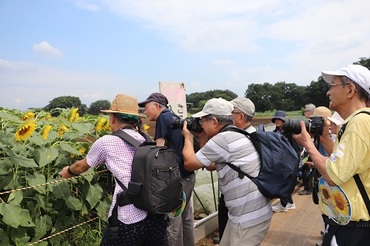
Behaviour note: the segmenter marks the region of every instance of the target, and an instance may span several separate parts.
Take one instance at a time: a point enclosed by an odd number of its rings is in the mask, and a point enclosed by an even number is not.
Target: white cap
[[[338,126],[342,125],[344,123],[344,119],[336,112],[334,112],[332,116],[328,117],[327,117],[329,121],[330,121],[337,125]]]
[[[250,99],[246,98],[236,98],[231,101],[232,105],[237,108],[242,112],[247,115],[251,117],[254,117],[255,111],[255,106],[253,102]]]
[[[370,94],[370,71],[366,67],[359,65],[354,65],[352,64],[345,67],[344,67],[337,71],[322,71],[322,75],[324,80],[328,83],[332,83],[334,75],[335,76],[345,76],[353,81],[361,87],[369,94]]]
[[[197,113],[192,115],[192,117],[197,118],[205,116],[210,114],[215,115],[227,115],[225,116],[231,115],[234,108],[230,101],[220,98],[213,98],[209,100],[208,100],[201,111]]]

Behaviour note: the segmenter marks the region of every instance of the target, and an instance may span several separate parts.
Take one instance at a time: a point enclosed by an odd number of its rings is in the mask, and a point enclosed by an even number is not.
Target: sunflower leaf
[[[49,148],[42,147],[42,148],[36,150],[35,154],[35,158],[40,167],[42,167],[50,163],[58,157],[58,150],[53,147],[49,147]]]

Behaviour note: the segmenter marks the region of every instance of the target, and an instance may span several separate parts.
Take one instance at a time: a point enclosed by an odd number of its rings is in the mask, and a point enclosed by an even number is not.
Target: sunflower
[[[85,147],[81,147],[78,151],[79,151],[82,156],[86,151],[86,148]]]
[[[35,121],[30,121],[22,126],[16,131],[15,136],[16,141],[24,141],[30,137],[33,133],[37,127],[37,126],[35,123]]]
[[[330,192],[327,187],[323,186],[322,186],[320,190],[321,192],[321,193],[325,199],[329,199],[330,197]]]
[[[343,195],[340,191],[333,191],[332,200],[336,210],[339,214],[344,215],[348,215],[349,211],[348,203]]]
[[[146,131],[151,127],[149,125],[145,124],[143,124],[143,128],[145,132]]]
[[[107,119],[103,117],[101,117],[97,122],[95,128],[97,132],[101,132],[101,131],[106,129],[106,125],[110,126],[109,125]]]
[[[49,125],[47,125],[43,128],[42,133],[42,137],[45,141],[47,139],[50,131],[51,131],[52,127]]]
[[[35,118],[35,113],[33,112],[29,112],[25,113],[22,117],[22,120],[25,121],[27,121],[31,119]]]
[[[62,138],[62,137],[64,133],[65,132],[69,130],[64,124],[58,129],[58,137],[61,138]]]
[[[69,121],[72,122],[77,121],[78,117],[79,119],[79,114],[77,113],[78,109],[79,108],[73,108],[71,111],[70,115],[69,116]]]

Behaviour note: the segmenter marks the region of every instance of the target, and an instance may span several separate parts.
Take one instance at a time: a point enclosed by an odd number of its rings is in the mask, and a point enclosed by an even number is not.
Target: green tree
[[[267,83],[261,84],[250,84],[247,89],[245,93],[245,97],[248,97],[255,105],[256,111],[259,112],[269,111],[273,109],[271,97],[272,97],[271,93],[272,89],[272,85],[266,82]]]
[[[188,95],[186,95],[186,99],[188,104],[192,105],[192,109],[196,110],[203,107],[206,101],[207,101],[212,98],[218,98],[220,97],[224,99],[229,101],[239,96],[235,93],[229,90],[211,90],[209,91],[192,93]]]
[[[109,109],[111,105],[110,101],[106,100],[99,100],[90,104],[90,109],[89,107],[88,113],[94,115],[99,115],[101,113],[100,110],[105,110]]]
[[[48,105],[44,107],[45,112],[46,111],[50,111],[53,116],[57,116],[59,115],[59,111],[54,109],[63,108],[79,108],[79,113],[82,117],[86,112],[86,105],[83,105],[79,97],[71,96],[60,96],[62,97],[58,97],[51,100]]]
[[[358,59],[361,59],[357,62],[354,62],[354,64],[358,64],[366,67],[370,70],[370,56],[369,58],[365,57],[361,57]]]
[[[305,104],[309,103],[313,103],[317,106],[324,106],[328,107],[329,103],[329,99],[326,95],[327,90],[328,92],[328,86],[321,76],[320,76],[317,81],[312,81],[309,86],[305,87],[304,105],[302,105],[302,108]]]

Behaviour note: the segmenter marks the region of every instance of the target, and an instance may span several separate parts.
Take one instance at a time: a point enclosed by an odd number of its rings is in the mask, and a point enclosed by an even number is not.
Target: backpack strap
[[[120,138],[131,145],[137,149],[141,144],[142,143],[131,136],[127,133],[121,130],[118,130],[112,133],[112,135],[118,136]]]
[[[238,172],[238,177],[241,179],[245,178],[243,177],[245,176],[252,180],[255,178],[244,172],[237,166],[229,162],[225,162],[229,167]],[[251,134],[246,131],[242,129],[233,126],[229,126],[221,130],[221,132],[230,131],[236,132],[244,135],[248,138],[251,139]]]
[[[368,195],[366,191],[359,175],[357,174],[356,173],[353,177],[364,201],[367,208],[369,215],[370,213],[370,200]],[[345,130],[348,123],[348,121],[346,124],[342,125],[342,126],[338,134],[338,141],[340,141],[341,137],[343,134]],[[356,114],[365,113],[370,115],[370,112],[366,111],[360,111],[360,112]]]
[[[126,194],[128,193],[128,189],[127,188],[120,180],[115,177],[114,176],[117,185],[118,184],[122,189],[124,191],[118,194],[117,194],[115,206],[113,208],[111,216],[108,218],[109,226],[114,227],[118,226],[119,221],[118,220],[118,206],[124,206],[132,203]],[[120,138],[124,141],[128,143],[137,149],[141,144],[141,142],[140,142],[131,136],[127,133],[121,130],[116,131],[111,134]]]
[[[356,174],[353,176],[356,183],[361,194],[367,208],[369,215],[370,213],[370,200],[368,195],[366,191],[359,175],[357,174]]]

